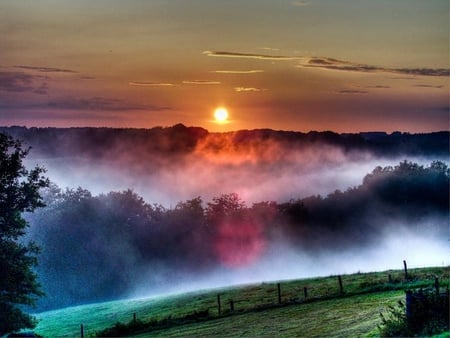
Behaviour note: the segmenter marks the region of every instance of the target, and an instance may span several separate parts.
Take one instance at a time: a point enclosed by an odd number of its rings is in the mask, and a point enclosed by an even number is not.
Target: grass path
[[[179,327],[138,335],[134,337],[276,337],[343,337],[378,336],[377,325],[381,322],[379,312],[385,312],[388,305],[393,305],[399,300],[404,298],[404,291],[391,291],[372,294],[368,294],[289,306],[256,312],[247,313],[219,319],[203,323],[196,323]]]

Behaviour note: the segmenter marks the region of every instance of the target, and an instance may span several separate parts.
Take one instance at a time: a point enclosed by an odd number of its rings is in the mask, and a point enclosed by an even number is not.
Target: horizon
[[[158,125],[147,127],[123,127],[101,126],[68,126],[64,127],[52,126],[37,126],[15,125],[0,125],[0,128],[14,128],[37,129],[101,129],[122,130],[120,129],[129,130],[141,130],[164,129],[169,129],[180,125],[186,128],[197,128],[202,129],[211,134],[220,134],[235,133],[245,131],[255,131],[268,130],[276,132],[289,132],[305,134],[312,133],[325,133],[329,132],[341,135],[350,134],[373,134],[380,133],[388,135],[398,134],[396,133],[414,135],[450,132],[450,127],[446,129],[431,131],[424,131],[412,132],[401,130],[388,131],[382,130],[372,130],[348,132],[341,132],[329,129],[317,130],[305,130],[283,129],[276,129],[268,127],[264,128],[233,129],[232,130],[220,131],[210,130],[204,127],[197,125],[186,125],[182,123],[176,123],[172,125]]]

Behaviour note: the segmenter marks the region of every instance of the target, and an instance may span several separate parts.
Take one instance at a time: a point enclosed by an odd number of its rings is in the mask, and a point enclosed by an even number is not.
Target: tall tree
[[[24,149],[20,141],[14,139],[9,136],[0,133],[0,336],[25,328],[32,328],[36,325],[34,318],[23,312],[22,305],[34,306],[37,297],[42,296],[33,268],[37,263],[38,248],[33,242],[25,243],[22,238],[28,225],[26,221],[22,216],[24,212],[33,212],[36,208],[44,206],[40,193],[40,189],[49,186],[49,180],[43,176],[45,169],[38,167],[28,171],[25,167],[23,161],[30,149]]]

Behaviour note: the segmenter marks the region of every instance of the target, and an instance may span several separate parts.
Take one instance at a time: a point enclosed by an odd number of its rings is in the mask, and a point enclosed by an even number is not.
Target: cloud
[[[279,48],[265,47],[260,47],[262,48],[258,48],[262,50],[274,51],[278,51],[280,50]]]
[[[59,68],[47,67],[27,66],[23,65],[17,65],[13,67],[16,68],[27,70],[30,70],[47,73],[55,72],[56,73],[79,73],[73,70]]]
[[[263,88],[247,87],[236,87],[235,86],[234,91],[239,92],[258,92],[264,91],[268,90]]]
[[[150,105],[143,105],[131,103],[118,99],[100,97],[82,98],[78,98],[66,97],[64,98],[60,98],[56,100],[50,101],[47,103],[47,107],[60,109],[71,110],[81,110],[104,111],[115,111],[138,110],[146,110],[157,111],[170,110],[170,107]]]
[[[444,76],[448,77],[450,74],[450,70],[442,68],[390,68],[356,63],[325,57],[312,57],[305,63],[296,66],[303,68],[303,67],[318,68],[333,70],[344,71],[371,72],[386,72],[406,75],[427,76]]]
[[[366,94],[370,92],[363,90],[362,90],[344,89],[346,90],[341,90],[337,93],[344,94]]]
[[[0,91],[13,92],[32,92],[38,94],[47,94],[48,86],[46,81],[49,77],[26,74],[22,72],[0,72]]]
[[[336,59],[328,57],[316,57],[296,56],[274,55],[248,53],[244,53],[225,51],[203,51],[204,55],[216,57],[241,58],[264,60],[272,60],[291,61],[295,60],[299,62],[295,67],[304,68],[316,68],[341,71],[360,72],[382,72],[406,75],[419,76],[427,76],[448,77],[450,74],[450,69],[446,68],[390,68],[386,67],[363,64]]]
[[[137,81],[136,81],[129,82],[129,85],[134,86],[159,86],[166,87],[173,86],[175,85],[171,83],[155,82],[145,82]]]
[[[418,84],[414,85],[414,87],[427,88],[432,88],[439,89],[443,88],[443,85],[435,85],[421,84]]]
[[[33,93],[41,95],[45,95],[48,94],[48,86],[47,82],[43,82],[40,86],[33,91]]]
[[[293,1],[292,0],[291,5],[297,7],[302,7],[310,5],[310,3],[311,2],[302,0],[296,0],[298,1]]]
[[[212,73],[229,74],[250,74],[261,73],[265,71],[263,70],[214,70],[216,71],[211,71]]]
[[[202,80],[186,80],[181,83],[186,84],[203,85],[217,85],[222,83],[220,81]]]
[[[235,52],[219,51],[205,51],[202,53],[208,56],[220,57],[239,58],[255,59],[266,60],[295,60],[299,58],[297,57],[286,56],[278,55],[255,54],[251,53],[239,53]]]
[[[388,89],[392,87],[385,85],[375,85],[373,86],[368,86],[365,88],[376,89]]]

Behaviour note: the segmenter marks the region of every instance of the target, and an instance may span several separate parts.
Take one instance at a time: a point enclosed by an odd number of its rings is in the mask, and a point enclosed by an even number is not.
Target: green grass
[[[379,313],[385,310],[388,305],[392,305],[405,296],[402,291],[391,291],[378,293],[326,300],[265,310],[260,312],[251,312],[239,315],[223,318],[208,322],[195,323],[183,326],[142,334],[135,337],[270,337],[345,337],[374,336],[378,335],[377,325],[381,323]]]
[[[403,272],[399,270],[371,273],[360,273],[342,276],[345,297],[341,297],[337,276],[288,281],[281,281],[282,302],[302,303],[281,307],[275,307],[278,302],[277,282],[258,284],[190,293],[174,296],[149,299],[125,300],[80,306],[40,313],[35,316],[40,320],[35,332],[47,337],[80,336],[80,323],[84,325],[86,337],[98,331],[112,326],[117,322],[128,323],[133,317],[133,312],[141,321],[160,320],[168,318],[182,318],[183,316],[208,309],[212,320],[182,325],[150,333],[155,336],[286,336],[378,336],[377,326],[380,322],[379,311],[386,311],[387,305],[392,304],[404,296],[404,289],[433,285],[435,276],[439,276],[442,286],[449,284],[449,267],[408,270],[411,281],[403,282]],[[217,301],[217,294],[221,295],[222,315],[230,311],[229,302],[233,299],[235,310],[233,315],[224,317],[218,316]],[[308,299],[304,300],[304,287],[308,287]],[[392,278],[392,283],[388,283],[388,273]]]

